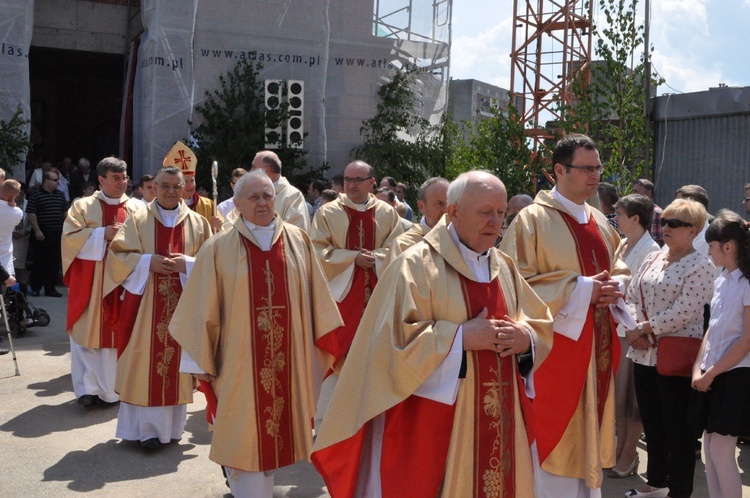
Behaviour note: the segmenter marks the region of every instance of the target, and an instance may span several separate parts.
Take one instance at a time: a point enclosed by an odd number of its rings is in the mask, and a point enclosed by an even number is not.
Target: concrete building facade
[[[437,123],[447,103],[451,0],[426,3],[415,0],[301,0],[294,2],[270,0],[0,0],[0,9],[10,20],[0,26],[0,119],[7,119],[19,104],[32,123],[30,129],[36,155],[54,158],[88,156],[93,162],[107,154],[119,154],[131,162],[134,176],[154,171],[174,141],[190,135],[190,120],[197,126],[202,118],[194,112],[209,91],[219,87],[219,76],[232,69],[238,60],[254,53],[264,64],[262,79],[304,81],[304,130],[308,164],[318,166],[326,160],[335,172],[343,168],[353,148],[362,142],[358,132],[363,120],[372,117],[377,103],[377,90],[398,68],[418,69],[422,115]]]

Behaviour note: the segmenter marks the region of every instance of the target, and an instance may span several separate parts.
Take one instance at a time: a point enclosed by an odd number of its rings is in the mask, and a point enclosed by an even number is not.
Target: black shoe
[[[63,295],[63,294],[58,292],[55,290],[51,290],[49,291],[45,291],[45,296],[48,297],[62,297]]]
[[[9,350],[2,348],[0,348],[0,356],[3,355],[8,354],[9,352]]]
[[[158,438],[153,438],[143,441],[141,441],[140,444],[143,449],[147,451],[153,451],[157,449],[161,446],[161,444]]]
[[[39,297],[40,295],[40,291],[36,290],[31,290],[27,293],[31,296],[34,297]]]
[[[107,402],[96,396],[96,404],[104,408],[108,408],[119,404],[119,400],[113,401],[115,402]]]
[[[98,398],[98,396],[90,395],[86,394],[78,398],[77,403],[82,406],[87,408],[95,405]]]

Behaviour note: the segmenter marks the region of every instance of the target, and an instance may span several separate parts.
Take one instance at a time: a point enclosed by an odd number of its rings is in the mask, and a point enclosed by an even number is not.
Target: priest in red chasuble
[[[138,441],[148,450],[181,438],[186,421],[188,403],[192,402],[193,376],[179,373],[180,347],[169,335],[167,329],[199,249],[212,234],[207,220],[187,207],[179,196],[185,182],[182,173],[175,166],[160,169],[155,178],[156,198],[145,209],[127,218],[122,229],[111,243],[104,293],[113,292],[120,296],[122,287],[125,291],[118,314],[116,337],[119,356],[117,367],[116,388],[121,400],[116,433],[117,438]]]
[[[319,338],[342,324],[337,308],[310,240],[304,231],[283,221],[274,210],[275,193],[271,180],[261,171],[253,171],[243,176],[235,185],[234,198],[240,217],[205,244],[198,255],[190,278],[169,327],[169,332],[184,349],[180,371],[192,373],[200,380],[210,382],[217,399],[216,412],[210,415],[214,422],[210,458],[226,468],[233,496],[273,496],[273,470],[310,458],[312,443],[312,418],[315,412],[316,400],[323,377],[332,364],[332,357],[315,345]]]
[[[115,389],[115,373],[117,358],[115,347],[114,329],[117,300],[111,297],[105,300],[103,290],[104,272],[107,262],[107,247],[121,228],[127,216],[142,209],[142,203],[125,195],[128,179],[126,162],[114,157],[109,157],[101,160],[96,168],[101,189],[93,195],[75,200],[69,210],[63,227],[62,250],[64,281],[69,290],[66,329],[70,336],[71,358],[71,374],[74,391],[80,405],[90,407],[100,402],[113,403],[119,399]]]
[[[534,495],[531,457],[533,373],[520,376],[517,355],[532,353],[535,366],[544,360],[551,347],[551,318],[546,307],[516,270],[513,261],[494,247],[502,225],[508,197],[502,182],[491,174],[477,171],[461,175],[449,186],[447,213],[427,235],[388,265],[373,294],[362,319],[317,438],[312,458],[333,497],[530,497]]]
[[[536,373],[537,450],[540,467],[536,473],[539,497],[598,497],[602,483],[602,469],[615,466],[614,399],[614,378],[620,353],[613,317],[628,325],[632,319],[624,307],[622,293],[629,281],[629,271],[616,253],[620,238],[601,212],[586,204],[586,200],[597,194],[602,168],[596,142],[583,135],[569,135],[557,143],[552,159],[557,185],[550,191],[540,191],[531,205],[520,211],[505,233],[500,249],[514,259],[521,274],[550,309],[554,322],[554,346],[550,355]]]

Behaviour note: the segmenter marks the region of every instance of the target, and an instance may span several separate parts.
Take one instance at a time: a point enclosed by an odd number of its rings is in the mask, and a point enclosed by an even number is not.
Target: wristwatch
[[[646,335],[642,321],[641,323],[640,321],[636,326],[636,331],[637,329],[640,333],[640,335]]]

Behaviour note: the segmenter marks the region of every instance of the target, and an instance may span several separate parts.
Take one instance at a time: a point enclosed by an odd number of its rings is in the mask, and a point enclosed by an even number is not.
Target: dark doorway
[[[82,157],[88,158],[93,166],[102,158],[109,155],[118,155],[120,122],[122,106],[124,59],[122,55],[32,47],[29,53],[32,126],[33,157],[38,160],[45,156],[56,163],[66,156],[73,159],[74,164]]]

